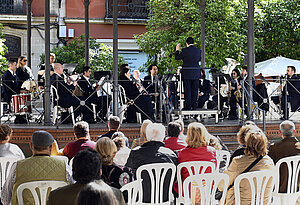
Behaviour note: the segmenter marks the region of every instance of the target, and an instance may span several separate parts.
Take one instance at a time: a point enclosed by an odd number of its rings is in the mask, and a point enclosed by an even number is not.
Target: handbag
[[[251,171],[249,170],[254,167],[263,157],[264,156],[259,156],[256,160],[249,165],[241,174]],[[215,195],[215,199],[218,200],[220,200],[222,197],[223,191],[219,191],[218,188]],[[233,182],[227,189],[228,190],[232,188],[234,184]]]

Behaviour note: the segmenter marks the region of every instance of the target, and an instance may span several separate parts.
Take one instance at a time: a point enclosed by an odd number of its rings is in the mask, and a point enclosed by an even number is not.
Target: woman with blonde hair
[[[107,137],[103,137],[98,140],[96,144],[95,149],[100,155],[103,164],[102,167],[102,178],[107,184],[111,186],[119,189],[124,185],[132,181],[132,174],[129,169],[125,167],[123,168],[120,167],[113,163],[113,161],[117,151],[117,148],[114,142],[114,141]]]
[[[140,131],[140,137],[136,139],[134,139],[132,144],[131,149],[132,149],[145,143],[146,141],[147,143],[146,133],[146,129],[149,124],[152,124],[152,121],[150,120],[144,120],[141,126]]]
[[[131,150],[126,146],[125,137],[125,135],[121,132],[115,132],[112,136],[112,140],[113,140],[117,148],[117,152],[114,158],[114,163],[119,166],[124,166],[126,163],[129,156]]]
[[[196,122],[194,122],[188,125],[187,136],[186,141],[188,145],[187,147],[183,149],[178,152],[178,164],[185,162],[194,161],[208,161],[212,162],[216,164],[217,163],[216,156],[216,149],[210,146],[209,147],[210,137],[204,125],[200,123]],[[182,179],[182,183],[189,175],[187,169],[182,169],[181,173]],[[208,169],[207,172],[211,172],[213,171]],[[177,187],[175,186],[175,191]]]
[[[265,170],[274,168],[274,164],[272,159],[267,155],[268,152],[267,147],[268,141],[264,133],[260,130],[253,130],[248,132],[245,138],[246,147],[245,148],[244,155],[233,158],[232,162],[229,166],[229,168],[223,172],[229,175],[229,185],[233,184],[236,177],[242,173],[253,163],[255,163],[253,167],[248,172],[256,171]],[[251,192],[249,192],[250,188],[249,182],[243,180],[240,184],[240,191],[241,201],[245,204],[251,204]],[[235,204],[234,187],[232,186],[227,192],[225,202],[226,205],[231,205]],[[222,183],[218,187],[220,191],[223,191],[224,187]],[[267,204],[267,194],[265,194],[265,199],[264,204]],[[270,189],[272,186],[268,185],[267,189]],[[269,193],[267,190],[265,193]]]

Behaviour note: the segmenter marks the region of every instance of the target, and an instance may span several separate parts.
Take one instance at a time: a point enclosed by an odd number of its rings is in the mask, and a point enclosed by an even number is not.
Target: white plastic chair
[[[176,200],[176,204],[179,204],[184,203],[183,191],[182,186],[183,188],[183,184],[181,174],[182,169],[185,168],[188,170],[189,176],[201,174],[204,174],[206,170],[210,168],[212,171],[212,173],[214,173],[216,169],[215,167],[216,167],[214,163],[213,162],[205,161],[189,161],[191,162],[186,162],[180,163],[177,167],[177,171],[178,189],[178,197]]]
[[[173,200],[173,198],[172,189],[175,176],[176,168],[175,164],[169,163],[153,163],[151,164],[143,165],[138,168],[136,172],[136,176],[138,181],[142,182],[143,178],[142,177],[142,172],[147,172],[150,178],[151,193],[146,193],[151,196],[150,199],[152,201],[148,204],[154,205],[170,204]],[[165,191],[163,186],[165,182],[166,178],[166,174],[171,171],[171,177],[169,182],[170,182],[168,189],[168,201],[163,201],[163,195]],[[143,190],[142,183],[139,183],[140,187],[139,188],[140,192],[139,190],[138,204],[147,204],[149,203],[143,203]]]
[[[9,172],[10,174],[11,167],[13,163],[19,160],[18,158],[1,157],[0,157],[1,173],[1,191],[2,189],[2,188],[6,180],[6,177],[7,179]]]
[[[234,183],[235,205],[239,205],[243,203],[241,203],[240,182],[243,180],[244,184],[246,179],[249,182],[250,186],[250,190],[247,190],[247,193],[242,193],[245,194],[251,194],[251,205],[263,205],[266,198],[268,202],[267,204],[271,204],[271,200],[272,194],[271,194],[273,190],[277,176],[275,169],[270,169],[272,170],[266,170],[249,172],[241,174],[235,179]],[[267,189],[269,184],[269,190],[267,190]]]
[[[139,191],[138,190],[140,186],[140,183],[142,183],[138,180],[134,180],[136,181],[133,181],[127,184],[120,188],[121,192],[127,192],[128,200],[127,205],[135,205],[137,202],[137,195]]]
[[[273,193],[274,199],[275,204],[279,204],[283,205],[287,204],[291,205],[295,204],[297,200],[300,195],[300,191],[298,186],[297,186],[299,182],[300,166],[300,156],[290,156],[292,157],[288,157],[280,159],[276,164],[276,169],[278,177],[275,185],[275,189]],[[280,168],[284,163],[287,167],[288,171],[287,188],[287,193],[279,193],[280,179]]]
[[[218,202],[215,198],[216,191],[219,184],[223,181],[224,185],[224,189],[222,197],[220,201],[219,205],[223,205],[225,200],[226,195],[228,186],[229,186],[229,176],[226,174],[220,173],[214,172],[216,173],[209,173],[190,176],[186,178],[183,184],[184,194],[184,204],[186,205],[191,204],[195,204],[194,203],[196,191],[197,188],[200,192],[201,201],[201,205],[214,205],[218,204]],[[191,188],[191,192],[190,194],[190,190]]]
[[[62,160],[67,164],[68,164],[68,160],[69,162],[68,157],[60,155],[52,155],[54,156],[50,156],[57,159]]]
[[[69,165],[72,169],[72,165],[73,163],[74,157],[72,158],[71,158],[69,162]]]
[[[22,194],[25,189],[27,189],[31,192],[34,199],[34,204],[37,205],[46,205],[47,197],[47,193],[59,187],[61,187],[67,185],[67,183],[63,181],[32,181],[34,182],[29,182],[21,184],[17,189],[17,197],[19,205],[23,205],[24,204],[23,200],[23,196]],[[37,189],[39,190],[40,200],[38,194]],[[50,191],[49,189],[50,187]]]
[[[55,86],[51,85],[50,88],[50,93],[52,97],[52,99],[51,103],[53,107],[53,111],[52,122],[54,125],[57,121],[58,117],[58,111],[62,109],[59,105],[57,105],[59,98],[59,96],[57,90]],[[69,113],[71,114],[73,126],[75,124],[74,109],[72,105],[70,108],[68,108]]]
[[[225,167],[223,167],[221,168],[225,170],[226,168],[227,170],[228,165],[229,167],[230,157],[230,152],[225,150],[216,150],[217,166],[216,170],[220,170],[220,165],[223,160],[224,162],[224,157],[226,161],[225,162]]]

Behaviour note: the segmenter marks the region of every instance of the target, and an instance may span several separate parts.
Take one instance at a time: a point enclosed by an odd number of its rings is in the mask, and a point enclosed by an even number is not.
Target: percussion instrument
[[[23,93],[15,95],[12,96],[13,102],[14,113],[18,114],[22,114],[31,113],[32,109],[31,108],[31,94],[29,93]]]
[[[28,81],[24,81],[21,87],[21,89],[25,89],[27,91],[32,92],[30,93],[37,92],[38,92],[38,87],[35,81],[31,81],[27,80]]]

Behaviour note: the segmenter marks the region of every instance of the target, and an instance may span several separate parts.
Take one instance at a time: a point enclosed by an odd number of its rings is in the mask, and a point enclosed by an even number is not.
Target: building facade
[[[135,40],[133,38],[135,34],[141,34],[146,31],[146,27],[148,12],[146,5],[147,0],[118,0],[118,27],[119,51],[135,70],[146,61],[146,55],[140,52]],[[75,37],[78,37],[84,33],[84,0],[50,0],[50,22],[51,26],[50,35],[50,49],[59,46]],[[27,31],[26,0],[0,0],[0,21],[3,25],[6,42],[9,51],[7,55],[8,58],[16,58],[21,55],[28,56],[27,51]],[[89,11],[89,23],[90,37],[97,39],[97,42],[112,45],[113,34],[112,13],[112,8],[113,0],[90,0]],[[35,75],[39,69],[40,60],[40,56],[44,51],[44,0],[32,0],[32,36],[31,40],[32,48],[32,63],[31,67]]]

